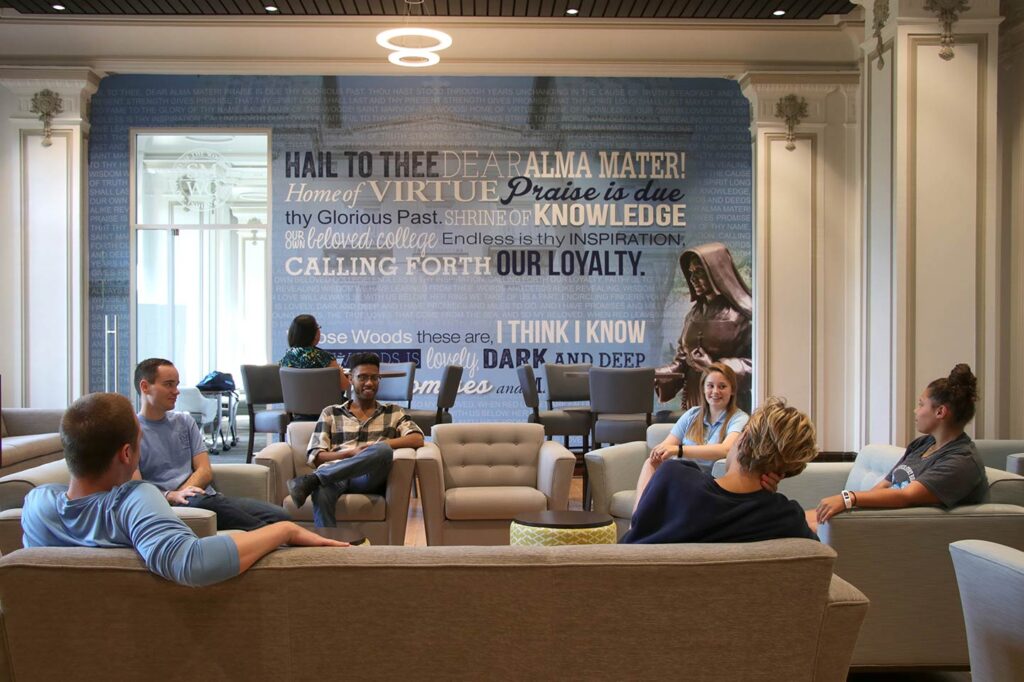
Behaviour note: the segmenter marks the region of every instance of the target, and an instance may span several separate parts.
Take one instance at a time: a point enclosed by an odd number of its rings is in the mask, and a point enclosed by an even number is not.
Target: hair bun
[[[965,399],[972,402],[977,400],[977,379],[968,364],[962,363],[958,363],[951,371],[947,380],[949,389]]]

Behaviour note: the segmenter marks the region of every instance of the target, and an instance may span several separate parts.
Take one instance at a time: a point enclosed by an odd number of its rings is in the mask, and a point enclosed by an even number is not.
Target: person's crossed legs
[[[309,495],[313,495],[315,527],[336,527],[336,505],[340,495],[350,493],[379,494],[385,488],[393,459],[393,450],[386,442],[371,445],[355,456],[332,462],[317,469],[311,474],[293,479],[288,484],[289,491],[297,508],[301,507]]]

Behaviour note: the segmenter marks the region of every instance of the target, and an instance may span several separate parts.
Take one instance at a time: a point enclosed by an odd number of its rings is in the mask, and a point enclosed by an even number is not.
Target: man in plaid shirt
[[[307,462],[316,469],[313,473],[295,478],[287,482],[290,495],[297,508],[301,508],[309,496],[313,495],[315,527],[336,527],[336,502],[343,493],[380,494],[384,492],[395,448],[420,448],[424,443],[424,435],[416,423],[397,405],[378,403],[376,397],[380,380],[380,359],[375,353],[356,353],[348,358],[354,398],[340,405],[327,406],[321,413],[307,448]]]

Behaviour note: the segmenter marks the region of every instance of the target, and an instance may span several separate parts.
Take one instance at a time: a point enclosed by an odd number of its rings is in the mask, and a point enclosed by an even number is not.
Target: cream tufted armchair
[[[537,424],[507,423],[481,423],[477,424],[438,424],[432,428],[432,442],[419,449],[416,456],[416,473],[420,486],[426,535],[428,545],[486,545],[509,544],[509,524],[515,516],[525,512],[566,509],[575,461],[575,456],[559,443],[545,440],[544,426]]]

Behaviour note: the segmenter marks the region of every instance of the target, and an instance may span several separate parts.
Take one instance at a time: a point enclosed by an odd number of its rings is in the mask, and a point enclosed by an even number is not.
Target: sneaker
[[[301,508],[304,504],[306,500],[319,485],[319,481],[314,473],[290,479],[287,484],[291,499],[297,508]]]

